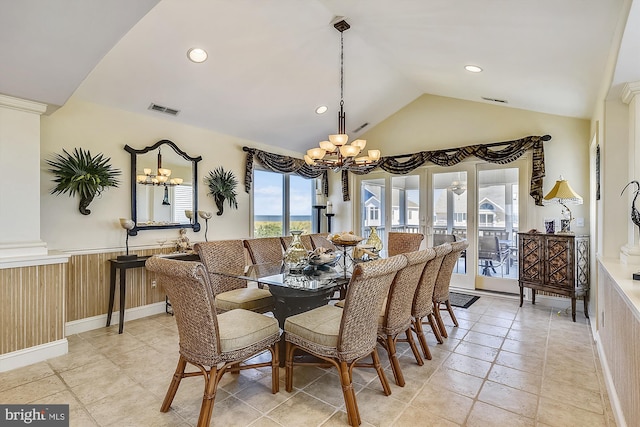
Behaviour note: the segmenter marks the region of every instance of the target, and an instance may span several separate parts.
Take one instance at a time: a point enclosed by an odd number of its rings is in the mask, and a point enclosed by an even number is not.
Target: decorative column
[[[640,96],[640,82],[625,83],[621,99],[624,103],[628,104],[629,118],[629,141],[628,145],[629,149],[628,181],[636,180],[640,180]],[[620,254],[620,258],[623,263],[630,264],[640,264],[640,236],[638,232],[638,228],[628,216],[627,234],[628,238],[627,244],[621,247]],[[633,191],[627,191],[628,202],[627,206],[631,206],[633,198]]]
[[[47,255],[46,243],[40,240],[40,173],[41,169],[40,148],[40,115],[46,111],[46,105],[7,96],[0,95],[0,169],[6,179],[0,184],[0,258]]]

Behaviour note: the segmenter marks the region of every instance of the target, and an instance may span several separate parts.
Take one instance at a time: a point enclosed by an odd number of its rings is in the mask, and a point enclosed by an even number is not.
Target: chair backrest
[[[274,263],[283,260],[283,251],[280,237],[268,237],[266,238],[260,238],[244,240],[244,244],[248,251],[253,264],[257,264]]]
[[[434,247],[445,243],[452,243],[456,241],[456,236],[452,234],[434,234],[433,237],[433,245]]]
[[[389,232],[387,242],[387,252],[390,257],[400,254],[418,251],[424,234],[415,233]]]
[[[330,250],[337,251],[337,247],[327,239],[328,233],[317,233],[315,234],[311,234],[310,237],[313,247],[313,249],[324,248]]]
[[[392,283],[387,300],[383,322],[379,329],[387,335],[394,335],[406,331],[409,327],[411,323],[412,309],[413,299],[426,263],[435,256],[436,252],[433,248],[428,248],[424,250],[402,254],[407,260],[407,265],[397,273]]]
[[[384,298],[388,295],[389,289],[397,272],[407,264],[407,257],[399,256],[389,258],[357,264],[354,270],[349,284],[345,301],[338,340],[338,359],[349,362],[369,354],[376,347],[378,321]]]
[[[242,288],[247,286],[246,280],[215,274],[215,272],[225,272],[232,273],[242,272],[245,266],[244,251],[243,240],[223,240],[219,241],[201,242],[194,245],[194,251],[198,254],[208,273],[210,282],[215,295],[236,289]]]
[[[461,254],[468,246],[468,240],[462,240],[451,244],[452,250],[444,258],[440,267],[436,281],[433,298],[435,302],[445,301],[449,299],[449,286],[453,270]]]
[[[478,255],[480,259],[494,259],[498,256],[499,252],[499,241],[497,236],[478,236]]]
[[[153,256],[146,261],[146,270],[156,274],[159,285],[163,288],[170,300],[174,311],[179,334],[180,353],[189,362],[207,366],[214,366],[219,362],[220,350],[220,344],[216,311],[213,294],[205,267],[202,263],[174,260]]]
[[[300,235],[300,239],[303,245],[307,251],[311,251],[313,250],[313,246],[311,240],[311,236],[307,234]],[[282,236],[284,237],[280,237],[281,243],[284,250],[286,251],[290,245],[293,239],[293,236]]]
[[[452,251],[451,244],[447,243],[433,247],[434,257],[428,260],[422,273],[419,284],[414,295],[412,311],[412,315],[417,318],[423,318],[433,312],[433,297],[436,280],[444,257]]]

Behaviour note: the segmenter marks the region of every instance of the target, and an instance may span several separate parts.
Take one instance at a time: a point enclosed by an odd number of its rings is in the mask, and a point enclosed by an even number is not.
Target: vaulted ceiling
[[[84,100],[142,114],[163,115],[147,108],[153,103],[179,110],[179,115],[160,117],[259,142],[303,151],[337,130],[336,114],[340,97],[340,33],[330,24],[336,16],[344,16],[352,28],[344,33],[344,95],[347,129],[352,138],[376,125],[424,93],[489,103],[482,97],[504,100],[509,107],[589,119],[611,54],[617,54],[616,30],[624,26],[629,0],[547,0],[525,1],[491,0],[237,0],[55,0],[0,0],[0,93],[61,107],[72,95]],[[185,53],[192,47],[204,48],[210,57],[203,64],[190,63]],[[479,65],[484,71],[473,75],[464,69],[467,64]],[[320,104],[330,108],[323,116],[314,112]]]

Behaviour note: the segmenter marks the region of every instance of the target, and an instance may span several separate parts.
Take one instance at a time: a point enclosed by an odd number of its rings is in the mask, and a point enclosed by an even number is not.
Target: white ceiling
[[[81,99],[143,114],[160,115],[147,109],[151,102],[181,111],[177,117],[160,116],[246,139],[302,151],[336,130],[339,98],[339,33],[330,25],[335,16],[344,16],[352,28],[345,32],[345,108],[348,133],[355,138],[354,129],[367,122],[364,132],[424,93],[484,102],[481,96],[507,100],[510,107],[589,119],[611,50],[617,51],[615,33],[629,0],[393,0],[112,0],[0,1],[0,93],[60,106],[73,94]],[[186,60],[187,49],[197,46],[207,50],[210,58],[201,65]],[[481,65],[485,72],[473,75],[462,68],[467,64]],[[323,104],[330,108],[325,115],[316,115],[314,109]]]

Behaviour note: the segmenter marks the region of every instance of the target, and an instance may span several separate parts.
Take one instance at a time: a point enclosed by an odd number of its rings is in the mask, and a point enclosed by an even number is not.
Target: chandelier
[[[320,142],[318,147],[309,149],[304,157],[306,164],[318,169],[330,169],[335,171],[344,170],[370,169],[372,165],[376,165],[380,159],[381,154],[379,150],[368,150],[367,155],[365,156],[356,157],[363,151],[366,145],[366,140],[361,139],[357,139],[349,144],[345,128],[344,97],[344,55],[343,32],[351,27],[346,21],[341,19],[333,25],[340,33],[340,109],[338,115],[338,130],[337,134],[329,135],[329,140]]]
[[[137,176],[136,180],[138,184],[147,185],[160,185],[164,186],[164,191],[162,205],[166,206],[170,205],[169,199],[168,186],[174,186],[183,184],[183,178],[170,178],[172,171],[162,167],[162,156],[159,148],[157,159],[157,172],[152,172],[151,168],[143,168],[143,174]]]
[[[157,160],[157,171],[153,172],[150,168],[143,168],[143,175],[137,175],[137,183],[144,185],[156,185],[173,186],[183,184],[183,178],[170,178],[172,172],[170,169],[162,168],[162,157],[161,152],[159,149]]]

